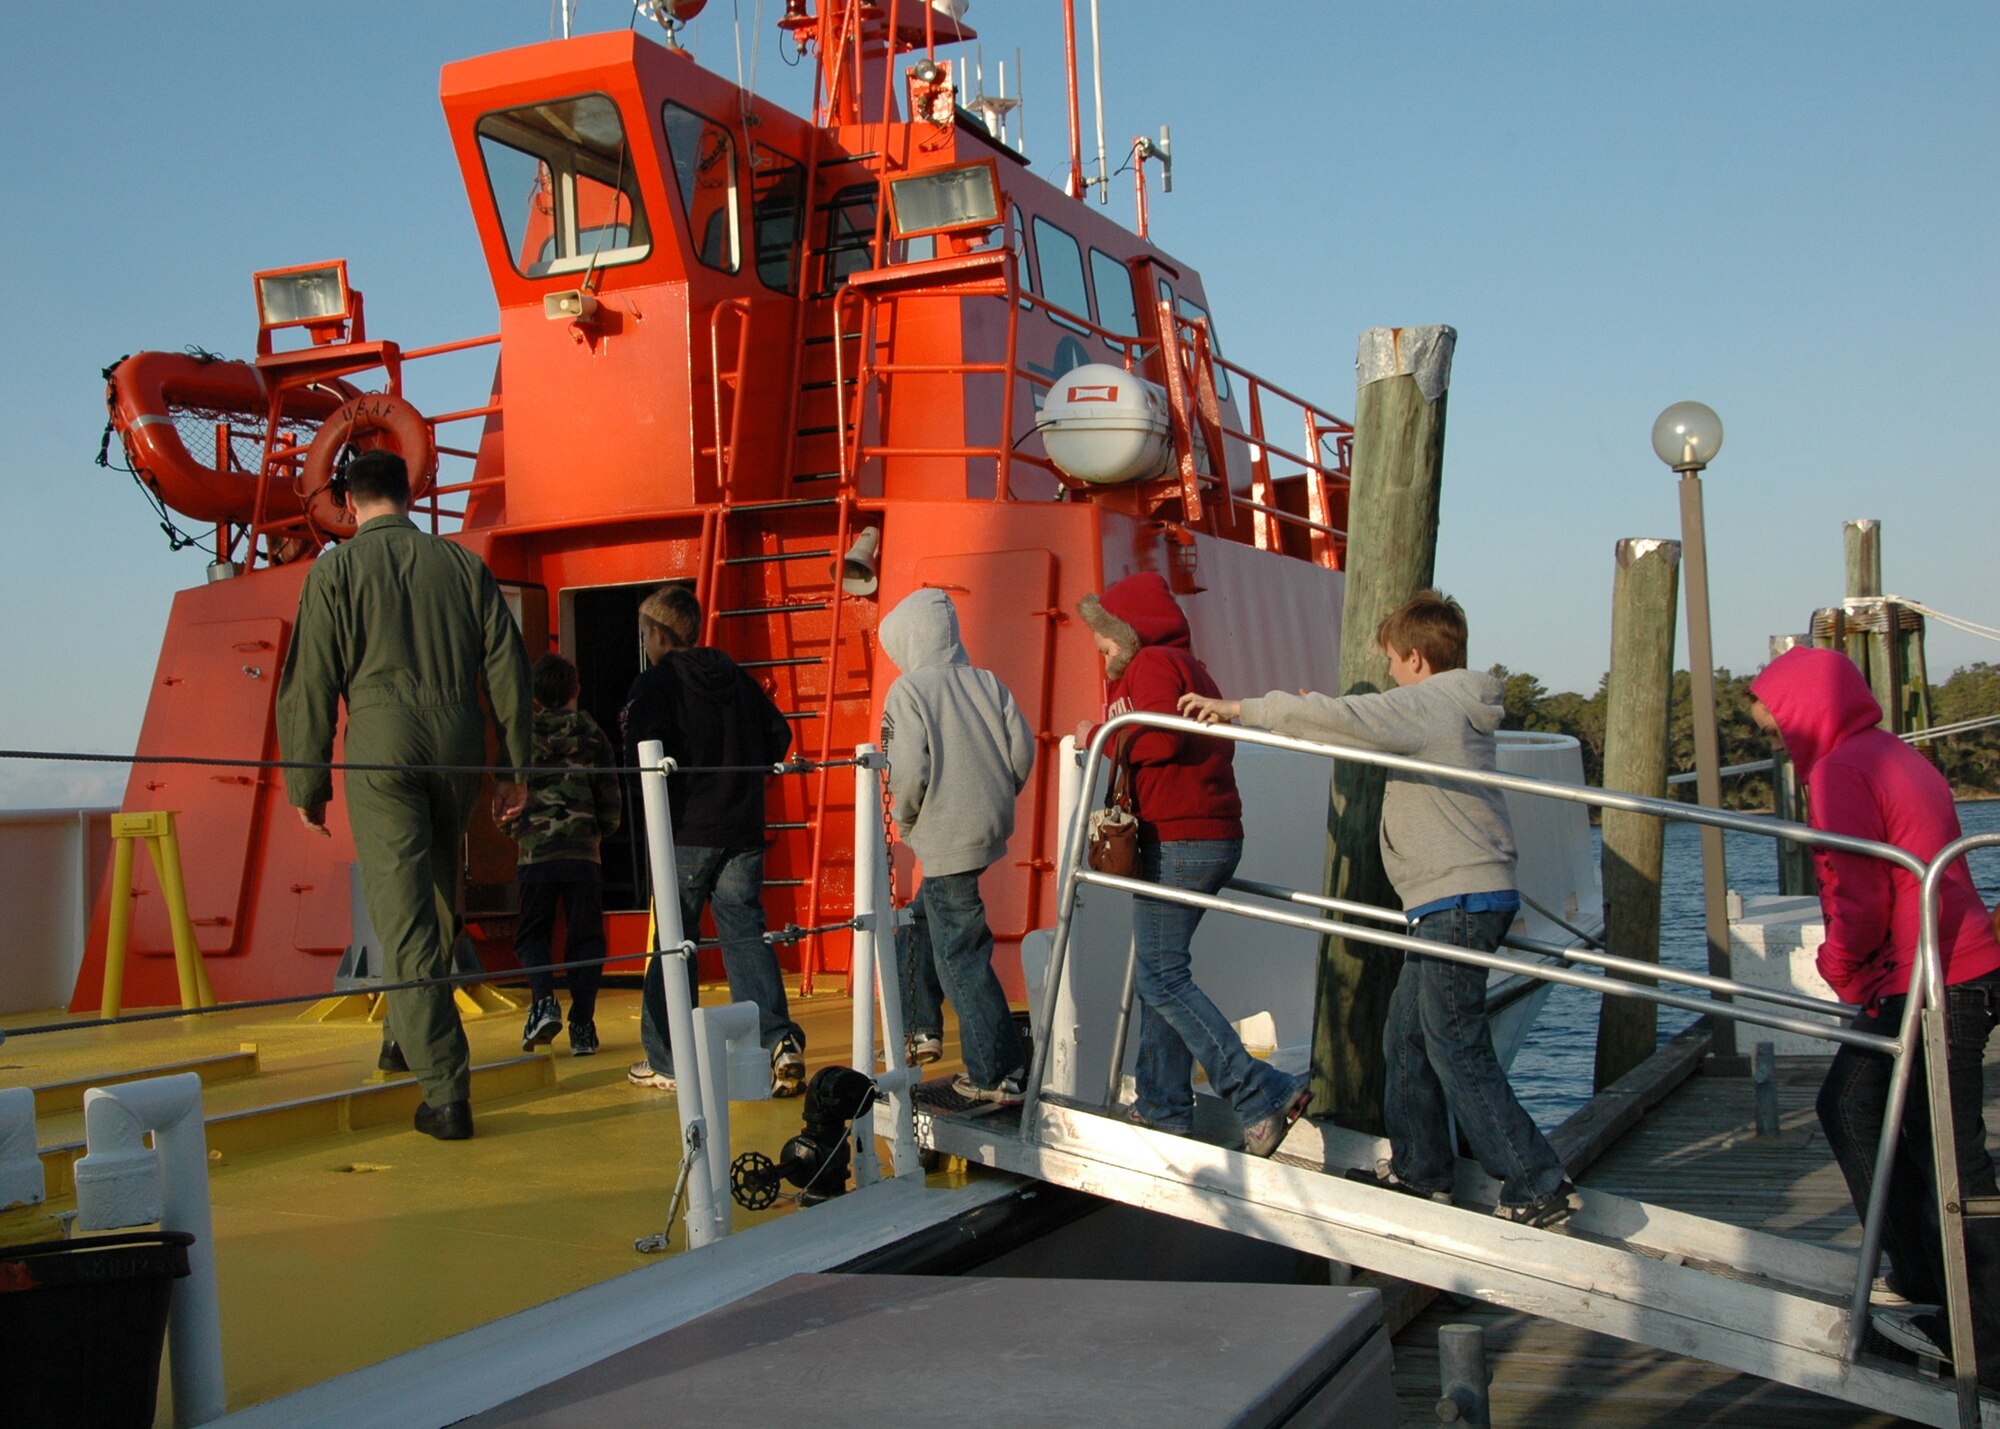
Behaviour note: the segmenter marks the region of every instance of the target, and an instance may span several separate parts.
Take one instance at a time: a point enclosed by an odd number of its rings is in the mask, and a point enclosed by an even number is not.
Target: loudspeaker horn
[[[841,589],[847,594],[857,596],[873,595],[878,589],[877,560],[880,542],[879,528],[870,527],[862,530],[842,560],[840,571]]]

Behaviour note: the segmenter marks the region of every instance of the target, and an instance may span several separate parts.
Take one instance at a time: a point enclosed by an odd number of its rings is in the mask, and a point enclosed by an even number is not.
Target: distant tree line
[[[1605,680],[1589,698],[1572,692],[1550,693],[1536,677],[1495,665],[1491,672],[1503,682],[1506,714],[1502,728],[1573,735],[1581,745],[1586,783],[1602,782],[1606,695]],[[1959,797],[2000,797],[2000,726],[1918,744],[1940,767]],[[1719,668],[1715,677],[1720,758],[1723,767],[1767,759],[1771,752],[1768,737],[1750,720],[1750,679]],[[1978,662],[1955,671],[1942,685],[1931,686],[1934,722],[1940,725],[2000,713],[2000,665]],[[1669,773],[1694,768],[1691,677],[1687,671],[1674,672],[1669,721]],[[1773,802],[1769,774],[1752,773],[1723,780],[1724,805],[1747,810],[1768,810]],[[1670,787],[1669,796],[1693,803],[1696,788],[1691,783]]]

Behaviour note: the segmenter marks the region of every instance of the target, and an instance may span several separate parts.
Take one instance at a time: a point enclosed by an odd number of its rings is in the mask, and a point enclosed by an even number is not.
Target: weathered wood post
[[[1388,686],[1387,663],[1374,638],[1382,617],[1433,581],[1447,394],[1456,332],[1447,326],[1369,329],[1358,342],[1355,422],[1339,682],[1343,694],[1380,691]],[[1359,1130],[1381,1130],[1384,1079],[1382,1032],[1401,957],[1377,946],[1328,937],[1320,949],[1314,1032],[1313,1112]],[[1380,863],[1378,834],[1385,778],[1376,768],[1341,761],[1334,770],[1329,818],[1328,895],[1388,907],[1398,906]]]
[[[1805,824],[1808,814],[1804,788],[1780,738],[1773,736],[1770,741],[1773,762],[1772,779],[1774,814],[1777,818]],[[1781,895],[1814,896],[1818,890],[1809,847],[1779,839],[1776,843],[1777,856],[1778,890]],[[1769,654],[1772,661],[1794,647],[1813,644],[1810,636],[1784,635],[1769,637]]]
[[[1844,522],[1845,596],[1851,600],[1881,597],[1880,522],[1874,519],[1858,519]],[[1842,647],[1874,689],[1886,712],[1891,706],[1877,680],[1883,672],[1877,669],[1877,652],[1870,637],[1871,616],[1879,614],[1879,606],[1872,612],[1848,604],[1845,608],[1845,639]]]
[[[1846,593],[1850,600],[1869,598],[1870,604],[1846,609],[1843,647],[1862,671],[1884,712],[1883,727],[1900,735],[1929,727],[1932,722],[1922,618],[1918,615],[1905,616],[1903,605],[1883,599],[1881,529],[1879,520],[1861,519],[1844,523]]]
[[[1667,792],[1668,736],[1680,545],[1672,540],[1626,539],[1617,543],[1612,622],[1612,651],[1607,679],[1603,787],[1663,799]],[[1602,816],[1602,871],[1606,948],[1612,956],[1658,963],[1664,830],[1659,818],[1607,809]],[[1657,1005],[1640,999],[1605,997],[1601,1002],[1594,1077],[1595,1090],[1603,1090],[1653,1054],[1658,1044]]]

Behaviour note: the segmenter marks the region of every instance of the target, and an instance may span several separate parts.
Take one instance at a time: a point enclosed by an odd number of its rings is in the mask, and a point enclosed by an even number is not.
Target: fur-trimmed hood
[[[1108,587],[1101,597],[1087,594],[1078,602],[1078,615],[1090,630],[1113,641],[1120,653],[1107,662],[1107,676],[1116,681],[1142,646],[1159,645],[1188,649],[1190,645],[1190,628],[1165,579],[1155,572],[1143,572],[1125,578]]]

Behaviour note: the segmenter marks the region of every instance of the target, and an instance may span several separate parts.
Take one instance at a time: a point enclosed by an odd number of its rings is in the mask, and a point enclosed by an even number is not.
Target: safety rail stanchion
[[[881,941],[877,934],[890,923],[886,900],[877,901],[882,878],[878,870],[885,860],[880,813],[882,802],[875,747],[863,743],[856,748],[854,871],[854,929],[849,974],[851,989],[851,1054],[854,1067],[871,1078],[877,1078],[874,1009]],[[873,1141],[871,1117],[856,1126],[853,1150],[854,1177],[856,1188],[882,1179]]]
[[[895,945],[897,918],[892,900],[887,832],[881,818],[884,759],[876,745],[864,743],[856,747],[854,949],[850,972],[853,989],[853,1041],[855,1066],[873,1079],[890,1118],[893,1170],[896,1177],[922,1176],[915,1130],[914,1088],[920,1079],[919,1072],[903,1064],[905,1030]],[[874,1148],[873,1117],[855,1123],[854,1159],[856,1187],[881,1179],[880,1162]],[[876,1070],[874,1037],[879,1004],[883,1040],[882,1069]]]
[[[1114,732],[1141,722],[1140,716],[1121,715],[1095,729],[1086,751],[1077,787],[1080,792],[1069,811],[1069,819],[1058,845],[1061,852],[1056,921],[1043,988],[1040,1036],[1034,1037],[1019,1129],[1020,1140],[1034,1141],[1042,1087],[1048,1065],[1080,875],[1084,873],[1083,865],[1090,808],[1105,745]]]
[[[646,824],[649,866],[676,1089],[676,1100],[682,1126],[687,1239],[690,1249],[704,1245],[726,1233],[715,1206],[709,1157],[720,1154],[726,1160],[727,1147],[718,1151],[707,1144],[707,1122],[702,1114],[701,1073],[696,1050],[686,959],[694,955],[682,928],[677,870],[672,835],[667,775],[675,765],[665,757],[663,742],[649,739],[640,745],[641,787]],[[671,1218],[659,1236],[640,1241],[643,1250],[655,1239],[663,1246],[672,1231]]]
[[[759,1034],[759,1010],[755,1002],[733,1002],[719,1008],[694,1008],[690,1018],[700,1079],[702,1110],[715,1153],[706,1157],[719,1235],[733,1232],[733,1203],[731,1192],[729,1046],[746,1040],[754,1044]]]
[[[1905,1055],[1899,1059],[1896,1075],[1908,1081],[1909,1051],[1921,1028],[1939,1224],[1942,1235],[1946,1310],[1952,1347],[1975,1346],[1975,1354],[1955,1353],[1952,1358],[1958,1407],[1962,1423],[1979,1423],[1978,1346],[1971,1319],[1971,1292],[1966,1234],[1969,1219],[1989,1219],[2000,1212],[1983,1198],[1971,1202],[1964,1194],[1956,1152],[1955,1123],[1949,1087],[1948,991],[1944,983],[1939,931],[1943,876],[1973,848],[2000,846],[2000,834],[1965,835],[1939,851],[1923,872],[1918,977],[1913,977],[1902,1033]],[[1892,1087],[1889,1124],[1877,1162],[1870,1207],[1876,1245],[1864,1247],[1863,1270],[1873,1273],[1886,1197],[1903,1100]],[[1858,1349],[1859,1335],[1855,1316],[1867,1313],[1861,1301],[1870,1285],[1856,1284],[1857,1308],[1850,1317],[1850,1359]]]
[[[1847,1360],[1853,1363],[1868,1323],[1870,1292],[1879,1256],[1887,1187],[1917,1054],[1925,1056],[1941,1224],[1960,1226],[1967,1212],[1951,1152],[1944,997],[1936,905],[1943,872],[1970,847],[2000,843],[2000,835],[1969,836],[1949,846],[1928,864],[1895,845],[1812,829],[1791,822],[1494,771],[1471,770],[1370,750],[1332,745],[1231,725],[1206,725],[1174,715],[1133,712],[1117,716],[1094,730],[1077,783],[1084,792],[1093,789],[1109,743],[1130,728],[1159,728],[1368,765],[1442,781],[1746,832],[1882,860],[1919,879],[1924,893],[1917,969],[1899,1035],[1891,1037],[1736,1003],[1705,999],[1497,952],[1480,952],[1387,931],[1097,872],[1086,867],[1083,853],[1091,800],[1080,796],[1070,810],[1062,848],[1057,918],[1042,1001],[1044,1027],[1053,1027],[1079,890],[1086,884],[1492,969],[1786,1031],[1888,1055],[1894,1061],[1871,1198],[1862,1218],[1863,1235],[1848,1323]],[[1709,992],[1811,1012],[1852,1014],[1849,1008],[1748,986],[1723,977],[1678,974],[1672,979]],[[1955,1344],[1971,1343],[1967,1277],[1961,1236],[1947,1244],[1946,1293]],[[1047,1037],[1036,1040],[1022,1117],[1021,1140],[1037,1139],[1037,1112],[1050,1053]],[[1959,1355],[1957,1385],[1963,1422],[1978,1423],[1977,1389],[1970,1357]],[[1318,900],[1261,887],[1244,891],[1313,907]],[[1574,961],[1598,963],[1615,972],[1620,959],[1575,955]],[[1646,975],[1667,981],[1665,970],[1649,967]],[[1119,1088],[1114,1062],[1110,1101]]]

